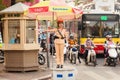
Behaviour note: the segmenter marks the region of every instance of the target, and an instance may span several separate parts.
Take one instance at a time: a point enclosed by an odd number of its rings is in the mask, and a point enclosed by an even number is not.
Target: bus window
[[[113,22],[109,22],[95,21],[84,21],[85,24],[83,25],[85,28],[86,29],[82,30],[82,37],[87,37],[88,33],[89,34],[92,36],[102,38],[106,36],[108,34],[110,34],[114,37],[119,37],[119,29],[118,22],[112,21]]]

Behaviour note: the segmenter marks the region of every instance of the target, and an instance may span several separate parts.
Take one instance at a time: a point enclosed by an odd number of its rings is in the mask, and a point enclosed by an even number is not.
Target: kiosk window
[[[36,37],[35,32],[35,28],[36,24],[35,26],[35,20],[27,20],[26,29],[26,43],[35,43],[35,35]]]
[[[8,20],[8,33],[9,43],[12,44],[19,44],[20,42],[20,21],[18,20]]]

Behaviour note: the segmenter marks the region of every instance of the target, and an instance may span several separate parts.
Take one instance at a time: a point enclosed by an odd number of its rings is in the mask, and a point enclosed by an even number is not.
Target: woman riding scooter
[[[113,63],[115,67],[117,60],[118,53],[117,55],[116,46],[115,44],[112,40],[112,36],[111,35],[107,35],[106,37],[105,48],[105,55],[104,66],[109,65],[112,63],[112,65]]]
[[[90,50],[91,51],[92,50],[94,54],[95,58],[96,56],[95,51],[93,49],[95,46],[90,37],[92,36],[88,35],[87,39],[84,46],[85,46],[85,51],[84,55],[85,59],[85,63],[87,64],[89,63],[87,62],[91,60],[88,60],[88,54]],[[95,62],[95,66],[97,63],[96,62],[96,58],[94,62]],[[90,54],[89,56],[91,56]]]

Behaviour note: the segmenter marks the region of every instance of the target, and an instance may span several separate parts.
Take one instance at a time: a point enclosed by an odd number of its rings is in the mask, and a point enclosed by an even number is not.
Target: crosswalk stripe
[[[120,77],[119,75],[112,71],[106,71],[106,73],[111,75],[112,76],[114,77],[110,80],[118,80]]]
[[[0,76],[0,80],[8,80],[10,79],[1,78]]]
[[[88,75],[96,80],[105,80],[107,79],[99,75],[94,72],[90,71],[86,71],[84,72],[87,76]]]

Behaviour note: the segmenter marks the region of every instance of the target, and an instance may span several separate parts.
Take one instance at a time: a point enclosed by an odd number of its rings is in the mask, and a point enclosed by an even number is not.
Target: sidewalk
[[[0,80],[43,80],[40,78],[46,77],[50,77],[52,73],[52,71],[50,69],[46,68],[46,65],[42,66],[39,66],[39,70],[38,71],[34,71],[20,72],[6,72],[4,69],[4,64],[0,63]]]
[[[46,64],[42,65],[39,65],[39,70],[38,71],[34,71],[20,72],[6,72],[4,69],[4,64],[2,63],[0,63],[0,80],[50,80],[48,79],[44,79],[48,77],[50,77],[48,78],[52,77],[52,73],[53,75],[52,70],[52,69],[56,69],[56,60],[55,59],[57,58],[50,55],[49,60],[50,58],[49,62],[50,60],[50,68],[47,68],[47,61]],[[70,67],[70,66],[73,67],[75,66],[68,63],[70,62],[65,62],[64,68],[66,69]],[[43,55],[46,55],[46,53],[43,53]]]

